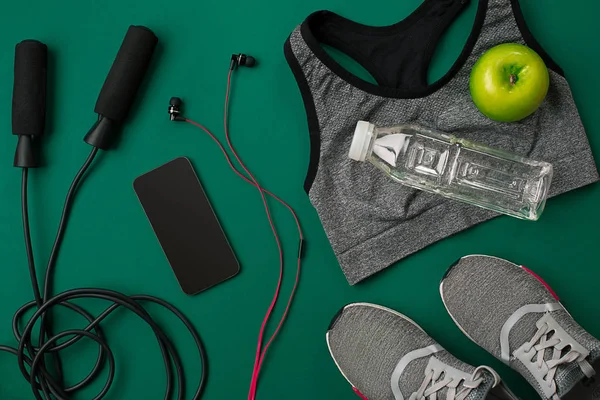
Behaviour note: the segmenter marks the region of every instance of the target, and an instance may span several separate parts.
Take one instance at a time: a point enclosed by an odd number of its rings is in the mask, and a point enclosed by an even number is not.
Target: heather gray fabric
[[[558,301],[544,285],[543,283],[527,271],[513,263],[498,258],[480,255],[463,257],[449,270],[440,287],[441,296],[448,311],[459,327],[476,343],[501,360],[501,350],[500,341],[502,327],[513,313],[525,305],[536,304],[557,303]],[[590,352],[588,361],[593,364],[600,360],[600,342],[575,322],[562,306],[557,310],[549,313],[570,336]],[[531,340],[537,331],[536,322],[545,314],[538,313],[526,315],[517,322],[509,333],[510,355],[523,344]],[[568,394],[584,377],[580,367],[575,363],[564,366],[559,366],[555,381],[557,385],[559,398]],[[523,363],[511,356],[509,365],[523,375],[544,399],[541,387]],[[546,351],[546,360],[550,358],[552,352]]]
[[[357,303],[346,306],[341,313],[336,316],[327,334],[327,340],[332,356],[343,375],[357,389],[370,400],[394,400],[391,381],[392,374],[401,359],[407,354],[415,350],[438,344],[419,327],[404,316],[383,307],[364,303]],[[409,399],[411,394],[417,391],[425,379],[425,369],[430,359],[434,357],[449,366],[469,374],[474,372],[475,368],[458,360],[444,349],[431,356],[416,359],[407,365],[399,380],[399,387],[405,400]],[[509,391],[501,384],[494,389],[495,396],[490,390],[495,378],[485,369],[481,374],[484,378],[481,384],[468,395],[467,400],[516,399],[509,396]],[[438,400],[446,399],[447,390],[438,393]],[[500,388],[508,394],[500,395]]]
[[[525,43],[513,14],[510,0],[478,0],[480,7],[488,8],[481,33],[469,57],[451,80],[432,94],[417,98],[392,98],[376,96],[359,89],[337,75],[316,56],[307,43],[299,26],[288,39],[292,55],[287,57],[290,65],[297,64],[305,80],[310,94],[302,93],[314,103],[320,141],[319,155],[312,154],[318,161],[318,170],[309,192],[310,200],[316,209],[343,271],[350,284],[354,284],[435,242],[494,217],[498,214],[402,186],[394,182],[370,164],[352,161],[347,156],[357,120],[367,120],[383,127],[405,122],[418,124],[551,163],[555,166],[550,195],[554,196],[597,181],[598,174],[588,141],[567,81],[555,71],[550,71],[550,88],[546,99],[538,111],[531,116],[517,123],[501,123],[492,121],[481,114],[472,102],[469,92],[469,74],[474,63],[487,49],[505,42]]]

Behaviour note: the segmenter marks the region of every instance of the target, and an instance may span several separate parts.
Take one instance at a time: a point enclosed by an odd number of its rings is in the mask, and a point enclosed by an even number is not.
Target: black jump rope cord
[[[200,356],[201,366],[200,381],[192,399],[199,399],[204,391],[208,372],[207,358],[203,344],[193,325],[182,313],[169,303],[156,297],[144,295],[128,296],[118,292],[104,289],[85,288],[68,290],[55,296],[51,296],[52,275],[65,231],[73,201],[78,188],[99,150],[95,146],[72,182],[66,197],[58,229],[46,270],[44,281],[44,292],[40,293],[31,239],[28,209],[28,169],[23,167],[22,178],[22,212],[25,243],[34,299],[17,310],[13,318],[13,331],[19,347],[0,346],[0,352],[7,352],[17,356],[19,367],[25,379],[29,381],[35,398],[41,400],[67,400],[77,391],[91,384],[108,363],[108,375],[105,385],[92,400],[99,400],[107,394],[113,382],[115,374],[114,356],[104,337],[100,325],[106,317],[119,308],[126,308],[144,320],[153,331],[164,360],[166,375],[166,385],[165,400],[174,399],[183,400],[185,393],[185,377],[180,357],[168,336],[140,303],[147,302],[157,304],[168,310],[179,319],[188,330],[194,340]],[[100,345],[96,362],[90,373],[78,383],[69,387],[64,387],[60,352],[84,338],[90,339]],[[89,323],[84,329],[70,329],[56,334],[52,333],[51,310],[57,306],[65,307],[85,318]],[[113,303],[96,318],[72,301],[77,299],[99,299]],[[32,333],[38,320],[40,321],[39,341],[37,347],[33,342]],[[27,319],[24,314],[36,308],[32,316]],[[174,398],[174,374],[176,380],[177,394]],[[48,364],[48,356],[50,354],[52,363]],[[19,327],[24,324],[25,328],[21,332]],[[60,339],[68,339],[60,343]]]

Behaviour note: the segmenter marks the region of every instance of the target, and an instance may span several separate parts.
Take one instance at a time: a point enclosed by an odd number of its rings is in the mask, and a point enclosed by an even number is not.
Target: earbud
[[[254,67],[256,63],[256,59],[254,57],[250,56],[242,55],[241,58],[240,65],[241,65],[249,67]]]
[[[245,54],[239,53],[241,54],[233,54],[231,60],[230,69],[233,70],[238,66],[254,67],[256,64],[256,59],[253,57]]]
[[[183,121],[186,119],[181,116],[180,117],[182,101],[180,98],[176,97],[172,97],[170,100],[169,105],[168,112],[170,116],[170,120],[173,121]]]

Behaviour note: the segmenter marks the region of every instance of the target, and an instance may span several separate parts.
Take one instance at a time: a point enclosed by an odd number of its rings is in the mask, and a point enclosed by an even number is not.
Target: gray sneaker
[[[517,399],[503,384],[497,374],[489,367],[473,367],[460,361],[445,350],[422,330],[416,323],[399,313],[384,307],[365,303],[355,303],[345,307],[334,317],[326,336],[330,352],[339,370],[360,397],[364,399],[375,400],[510,400]]]
[[[462,257],[449,269],[442,281],[440,288],[442,299],[450,315],[462,331],[473,341],[523,375],[543,399],[562,400],[600,400],[600,387],[592,377],[600,366],[600,342],[577,324],[561,304],[558,298],[544,281],[528,269],[499,258],[477,255]]]

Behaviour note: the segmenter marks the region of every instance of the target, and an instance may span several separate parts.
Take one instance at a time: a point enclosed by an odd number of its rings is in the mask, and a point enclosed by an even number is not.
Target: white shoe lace
[[[556,393],[557,389],[555,378],[559,366],[577,362],[583,373],[589,378],[595,375],[595,370],[585,358],[588,354],[583,354],[570,347],[569,351],[562,355],[566,346],[556,332],[550,328],[547,324],[542,324],[538,329],[532,340],[524,344],[522,348],[527,358],[542,374],[543,381],[547,384],[552,396],[552,400],[560,400]],[[552,359],[546,360],[546,350],[553,349]],[[537,356],[536,360],[533,359]]]
[[[479,367],[474,372],[469,380],[461,379],[457,379],[446,375],[444,369],[433,369],[427,373],[422,385],[418,390],[410,396],[409,400],[433,400],[437,399],[437,393],[443,389],[447,389],[446,400],[464,400],[470,394],[472,390],[478,388],[483,380],[481,369],[492,370],[487,367]],[[495,372],[492,373],[496,376]]]

